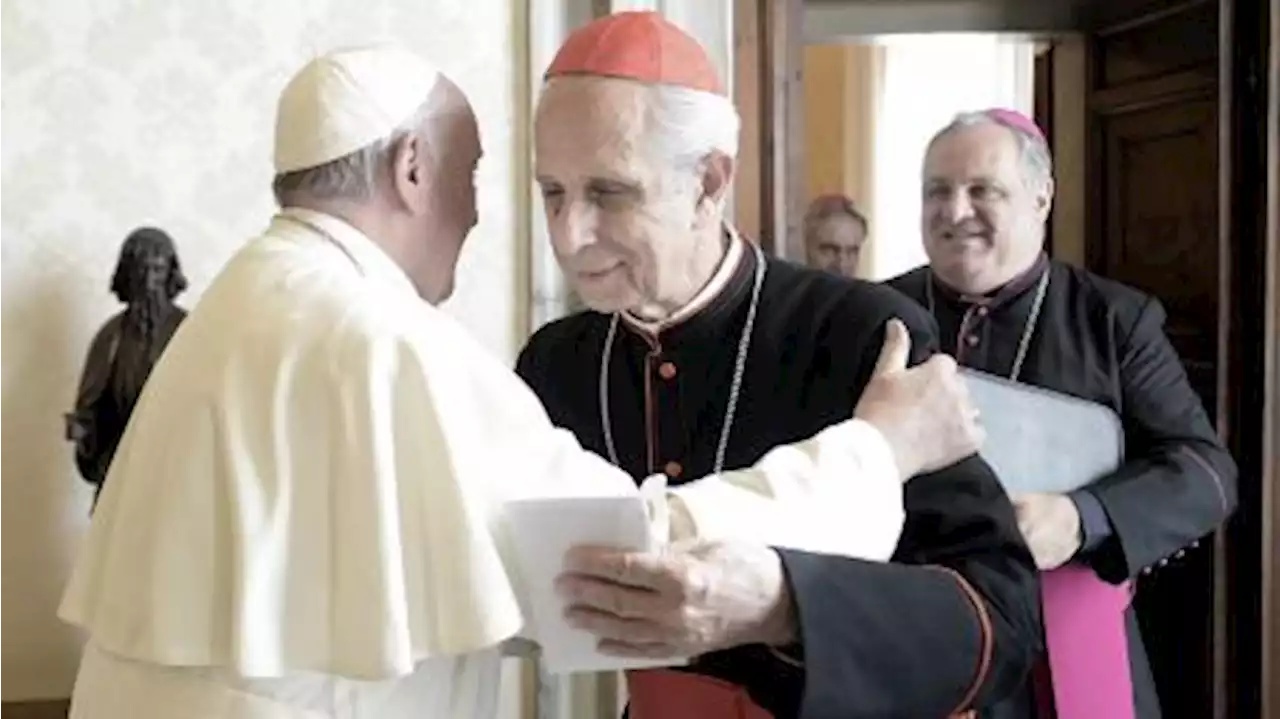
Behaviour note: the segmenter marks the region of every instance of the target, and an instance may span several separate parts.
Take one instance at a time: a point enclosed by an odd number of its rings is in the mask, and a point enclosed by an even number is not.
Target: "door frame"
[[[802,219],[805,198],[803,54],[803,25],[804,9],[802,0],[735,0],[733,15],[734,31],[734,97],[742,122],[734,195],[734,222],[744,235],[758,241],[766,252],[785,259],[803,259]]]
[[[1263,238],[1265,245],[1265,284],[1263,309],[1265,314],[1264,407],[1262,455],[1263,510],[1262,531],[1262,678],[1261,717],[1280,719],[1280,405],[1280,52],[1276,40],[1280,35],[1280,0],[1270,0],[1267,88],[1266,197],[1266,222]]]

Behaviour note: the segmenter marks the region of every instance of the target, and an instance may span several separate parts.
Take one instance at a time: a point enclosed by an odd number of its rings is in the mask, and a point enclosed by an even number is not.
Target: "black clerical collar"
[[[984,295],[970,295],[962,293],[946,284],[934,273],[930,273],[935,288],[939,297],[951,304],[964,306],[981,305],[993,310],[1006,306],[1020,298],[1036,286],[1043,273],[1047,270],[1049,263],[1048,255],[1042,252],[1032,266],[1002,286]]]
[[[730,245],[709,286],[709,292],[699,294],[688,308],[674,314],[671,320],[658,323],[647,322],[627,312],[622,313],[622,326],[634,334],[640,335],[652,344],[656,342],[666,346],[713,334],[749,300],[757,261],[756,255],[748,243],[731,228],[726,228]]]

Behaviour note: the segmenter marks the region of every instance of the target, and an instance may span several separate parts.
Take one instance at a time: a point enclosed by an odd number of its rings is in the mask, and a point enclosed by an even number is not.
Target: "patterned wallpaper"
[[[90,494],[75,473],[59,419],[70,403],[91,333],[119,307],[106,289],[120,243],[131,228],[152,222],[173,234],[193,287],[181,300],[189,307],[232,251],[266,224],[270,214],[270,145],[275,97],[290,73],[312,55],[338,45],[397,37],[444,68],[467,92],[476,108],[486,151],[479,176],[481,221],[464,253],[456,295],[449,305],[492,350],[511,360],[519,346],[517,319],[526,303],[518,294],[514,159],[528,148],[515,148],[513,88],[517,75],[510,0],[224,0],[182,3],[159,0],[4,0],[2,41],[3,207],[0,217],[3,302],[3,580],[3,699],[68,696],[78,655],[78,636],[53,615],[86,519]]]

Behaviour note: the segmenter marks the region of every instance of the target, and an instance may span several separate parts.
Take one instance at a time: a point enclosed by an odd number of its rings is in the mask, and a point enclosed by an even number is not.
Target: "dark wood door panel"
[[[1112,277],[1158,295],[1168,304],[1172,314],[1201,326],[1216,323],[1217,285],[1217,198],[1214,183],[1201,181],[1215,177],[1217,167],[1216,104],[1212,97],[1102,119],[1106,159],[1107,212],[1105,272]]]
[[[1103,193],[1105,228],[1094,255],[1102,274],[1145,291],[1159,298],[1168,313],[1167,331],[1209,408],[1213,406],[1217,350],[1218,297],[1219,293],[1216,196],[1217,146],[1216,103],[1212,95],[1099,118],[1104,158]]]
[[[1276,343],[1275,258],[1280,256],[1274,238],[1280,198],[1271,204],[1270,226],[1263,221],[1267,197],[1279,197],[1275,128],[1280,126],[1279,0],[1090,0],[1087,33],[1086,266],[1155,294],[1168,309],[1167,332],[1239,466],[1239,507],[1225,531],[1140,580],[1136,603],[1166,719],[1252,719],[1280,714],[1266,711],[1262,692],[1280,686],[1280,674],[1265,674],[1262,637],[1280,637],[1264,608],[1263,598],[1272,581],[1277,521],[1268,526],[1259,508],[1280,495],[1264,461],[1275,430],[1262,424],[1266,402],[1275,402],[1275,382],[1265,389],[1263,343]]]
[[[1203,0],[1120,1],[1110,22],[1091,37],[1087,118],[1091,136],[1087,173],[1090,223],[1085,252],[1090,269],[1156,296],[1167,311],[1166,332],[1182,359],[1192,385],[1212,414],[1218,401],[1220,298],[1221,294],[1218,171],[1217,3]],[[1214,716],[1214,624],[1216,559],[1212,542],[1203,542],[1140,578],[1135,603],[1165,719],[1205,719]]]
[[[1213,544],[1206,541],[1139,579],[1134,604],[1148,657],[1162,706],[1162,719],[1208,719],[1212,717],[1213,693],[1213,623],[1214,619]]]
[[[1095,87],[1100,89],[1127,85],[1150,79],[1157,79],[1182,71],[1204,66],[1214,67],[1217,54],[1217,39],[1215,30],[1218,12],[1216,3],[1211,0],[1191,0],[1160,8],[1151,8],[1145,15],[1104,29],[1096,63]]]

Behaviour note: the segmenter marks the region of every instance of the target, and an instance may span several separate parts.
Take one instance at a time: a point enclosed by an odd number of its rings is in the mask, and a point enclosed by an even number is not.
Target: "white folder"
[[[980,420],[986,432],[986,439],[980,454],[994,470],[1007,493],[1014,495],[1036,492],[1066,493],[1088,485],[1118,468],[1123,463],[1125,438],[1120,416],[1109,407],[1062,393],[1030,385],[968,368],[962,368],[961,373],[966,381],[972,399],[980,412]]]

